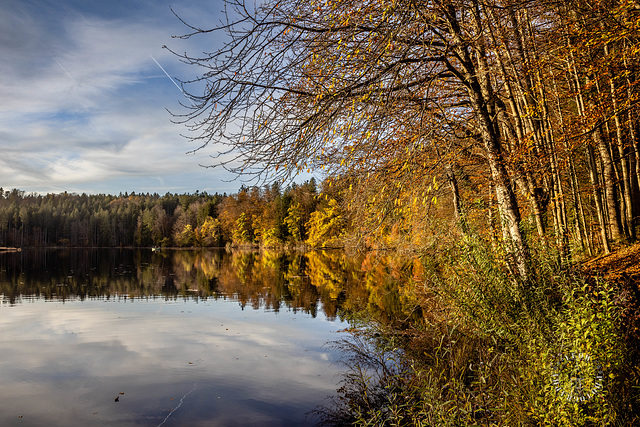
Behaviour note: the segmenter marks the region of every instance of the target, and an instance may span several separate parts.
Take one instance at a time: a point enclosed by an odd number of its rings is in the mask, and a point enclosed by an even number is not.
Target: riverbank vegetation
[[[505,270],[503,261],[481,242],[474,241],[435,256],[422,257],[419,270],[404,264],[412,273],[403,293],[421,315],[420,320],[394,324],[382,322],[369,314],[354,317],[353,337],[334,344],[345,352],[345,374],[336,399],[316,412],[323,425],[404,425],[408,426],[501,425],[542,425],[567,426],[590,425],[636,425],[639,416],[638,319],[637,283],[615,283],[586,275],[580,270],[571,270],[553,262],[549,254],[535,262],[536,278],[517,283]]]

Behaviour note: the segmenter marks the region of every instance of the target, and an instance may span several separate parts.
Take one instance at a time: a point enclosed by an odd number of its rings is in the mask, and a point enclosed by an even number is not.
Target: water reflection
[[[408,263],[385,256],[348,256],[342,252],[316,252],[303,255],[268,252],[170,251],[159,253],[137,250],[26,250],[20,253],[0,254],[0,354],[0,378],[0,425],[62,426],[127,425],[170,426],[297,425],[314,424],[305,414],[335,392],[338,354],[323,344],[339,337],[338,331],[348,326],[339,320],[343,313],[368,308],[381,319],[389,321],[415,314],[402,290],[419,272]]]
[[[335,319],[341,310],[351,311],[372,310],[382,321],[393,321],[411,314],[412,306],[409,296],[404,293],[409,281],[419,279],[422,273],[419,262],[383,254],[348,255],[341,251],[321,251],[299,254],[263,251],[166,251],[158,253],[147,250],[115,250],[101,249],[65,250],[37,250],[0,254],[0,291],[3,303],[14,304],[25,298],[43,298],[47,300],[65,300],[71,298],[150,298],[206,300],[212,298],[230,298],[239,302],[242,307],[261,308],[277,312],[282,308],[297,310],[316,316],[319,309],[330,319]]]

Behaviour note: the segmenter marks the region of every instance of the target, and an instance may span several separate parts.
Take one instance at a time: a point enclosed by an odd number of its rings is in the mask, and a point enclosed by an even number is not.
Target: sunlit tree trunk
[[[593,148],[591,146],[587,146],[587,151],[589,163],[589,172],[591,181],[598,220],[600,224],[600,230],[603,247],[606,254],[610,253],[610,249],[607,232],[606,221],[604,217],[605,213],[603,208],[599,181],[597,167],[595,160],[595,156],[593,152]]]
[[[449,163],[445,165],[445,170],[448,182],[451,190],[452,196],[452,201],[454,209],[454,214],[456,222],[460,228],[463,235],[468,234],[468,230],[460,196],[459,189],[456,177],[452,167]]]
[[[467,90],[471,106],[474,111],[480,136],[483,144],[495,189],[496,199],[503,233],[507,238],[505,242],[507,249],[512,256],[515,269],[522,278],[528,277],[529,252],[525,239],[520,229],[520,214],[518,205],[505,164],[499,136],[493,122],[489,109],[491,97],[491,91],[487,77],[481,74],[485,70],[479,69],[475,65],[461,31],[456,12],[452,5],[444,6],[446,18],[450,25],[451,33],[456,44],[453,49],[461,64],[461,70],[455,69],[450,65],[451,71],[460,74]],[[482,48],[475,48],[475,54],[481,52]],[[477,6],[477,2],[472,3]]]
[[[620,119],[620,115],[617,90],[611,71],[608,76],[609,87],[613,112],[613,117],[616,133],[616,146],[620,162],[620,167],[622,175],[621,183],[623,198],[623,209],[622,213],[624,218],[624,228],[628,236],[631,240],[635,240],[635,231],[633,225],[633,214],[631,190],[630,185],[631,181],[629,172],[628,155],[626,152],[623,134],[623,127]],[[611,53],[608,44],[604,44],[604,53],[607,57],[611,57]]]
[[[592,137],[595,145],[598,150],[602,164],[602,176],[605,192],[605,204],[609,218],[609,228],[612,240],[619,241],[622,236],[620,217],[617,200],[616,179],[613,161],[609,149],[608,145],[604,139],[601,132],[599,125],[592,133]],[[594,104],[591,108],[595,108]]]
[[[605,218],[605,212],[603,206],[603,201],[601,195],[601,189],[599,181],[599,175],[592,146],[587,143],[587,155],[589,175],[593,193],[595,206],[598,219],[601,239],[605,253],[610,253],[609,239],[607,227],[607,222]],[[570,55],[569,69],[568,74],[572,77],[568,80],[574,84],[576,93],[575,102],[577,110],[579,116],[585,116],[585,106],[584,99],[582,95],[582,88],[573,57],[573,55]]]

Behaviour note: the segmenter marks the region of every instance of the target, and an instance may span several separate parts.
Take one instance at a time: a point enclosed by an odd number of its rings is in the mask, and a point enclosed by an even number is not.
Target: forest
[[[190,94],[195,106],[177,118],[193,130],[195,141],[225,143],[235,158],[220,165],[263,183],[259,186],[242,188],[236,195],[222,195],[28,195],[19,190],[1,191],[0,243],[9,246],[223,246],[228,243],[271,244],[310,241],[312,247],[339,243],[364,248],[425,248],[436,243],[443,231],[461,236],[473,232],[505,248],[511,267],[525,277],[530,245],[554,246],[565,261],[598,255],[635,240],[640,212],[640,129],[638,105],[640,11],[634,2],[438,2],[426,5],[404,0],[364,5],[359,2],[267,2],[254,10],[236,0],[228,0],[229,25],[211,30],[197,28],[180,38],[205,36],[212,31],[227,32],[226,46],[201,58],[182,54],[181,59],[210,70],[197,80],[211,83],[207,92]],[[299,171],[325,170],[321,189],[314,181],[283,188]],[[243,17],[258,24],[255,28],[242,27]],[[325,236],[316,235],[331,221]]]
[[[29,194],[17,189],[6,191],[0,188],[0,246],[11,247],[200,247],[257,246],[272,248],[296,247],[306,244],[315,247],[338,246],[338,238],[344,231],[344,223],[335,199],[318,192],[315,179],[299,184],[294,183],[283,190],[276,184],[261,188],[244,186],[234,195],[201,193],[189,194],[157,194],[83,195],[65,193],[41,195]]]
[[[474,226],[489,238],[503,243],[513,270],[526,277],[530,242],[538,241],[556,246],[567,260],[576,251],[590,256],[609,252],[620,243],[635,241],[638,223],[640,166],[638,104],[640,11],[635,1],[440,1],[425,3],[406,0],[383,2],[335,1],[272,1],[253,7],[240,0],[226,0],[227,24],[212,28],[189,27],[182,40],[219,34],[225,41],[224,47],[200,56],[174,53],[203,74],[183,84],[194,106],[174,116],[192,131],[191,138],[205,146],[212,142],[227,147],[219,152],[231,156],[221,165],[239,174],[266,181],[290,178],[301,171],[320,170],[338,182],[343,205],[358,219],[356,235],[369,246],[384,245],[388,235],[411,236],[419,247],[432,242],[434,218],[450,218],[461,236]]]

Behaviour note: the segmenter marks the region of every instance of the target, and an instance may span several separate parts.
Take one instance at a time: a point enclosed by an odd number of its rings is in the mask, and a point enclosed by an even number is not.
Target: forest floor
[[[612,253],[594,258],[584,263],[582,267],[589,276],[597,276],[602,277],[608,281],[618,283],[621,307],[621,322],[622,330],[629,349],[633,349],[630,356],[631,363],[635,365],[634,370],[640,375],[640,329],[640,242],[630,246],[624,247]]]
[[[582,268],[590,275],[594,275],[601,276],[608,280],[615,282],[624,281],[628,283],[640,283],[640,242],[633,245],[622,248],[612,253],[594,258],[584,263]]]

